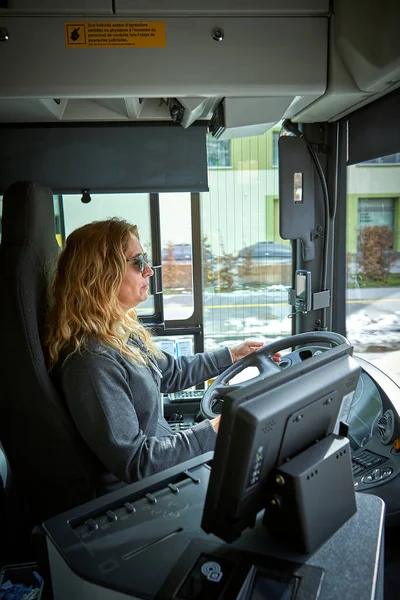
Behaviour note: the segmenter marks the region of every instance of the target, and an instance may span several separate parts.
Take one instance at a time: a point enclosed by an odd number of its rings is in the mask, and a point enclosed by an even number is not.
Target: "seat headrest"
[[[40,260],[45,260],[50,256],[55,256],[59,249],[56,241],[52,190],[43,184],[35,182],[16,182],[7,188],[3,197],[2,226],[2,246],[11,245],[29,245],[35,249]]]

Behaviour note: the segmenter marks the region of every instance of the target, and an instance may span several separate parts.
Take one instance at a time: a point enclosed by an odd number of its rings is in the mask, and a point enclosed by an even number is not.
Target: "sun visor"
[[[96,193],[116,192],[153,192],[208,191],[206,141],[206,123],[197,123],[186,129],[171,123],[159,124],[147,123],[101,124],[11,125],[0,127],[0,194],[15,181],[39,181],[49,186],[56,193],[81,193],[84,188]]]
[[[400,95],[400,88],[391,93],[360,109],[347,118],[348,132],[348,157],[347,164],[351,165],[378,158],[399,153],[400,149],[400,115],[399,111]]]

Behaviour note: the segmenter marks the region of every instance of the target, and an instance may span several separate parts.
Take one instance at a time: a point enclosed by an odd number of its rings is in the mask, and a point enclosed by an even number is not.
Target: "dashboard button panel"
[[[376,468],[370,473],[366,475],[362,478],[362,483],[367,484],[372,484],[383,480],[388,478],[393,473],[393,469],[390,467],[384,467],[382,468]]]
[[[358,477],[364,472],[374,467],[378,468],[377,467],[388,460],[384,457],[367,450],[363,450],[357,452],[353,454],[352,459],[352,467],[353,477]]]

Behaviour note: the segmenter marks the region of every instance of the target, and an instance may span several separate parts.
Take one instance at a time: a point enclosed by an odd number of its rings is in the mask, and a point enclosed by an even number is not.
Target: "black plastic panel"
[[[393,154],[400,152],[400,114],[399,110],[400,94],[400,90],[398,89],[393,92],[362,108],[352,114],[348,119],[348,128],[349,132],[348,143],[348,159],[347,164],[351,165],[373,159]]]
[[[55,194],[70,193],[81,193],[84,188],[93,193],[120,192],[151,192],[208,191],[206,144],[206,126],[195,124],[185,130],[179,125],[169,123],[89,124],[69,124],[11,125],[0,127],[0,194],[15,181],[38,181],[50,187]]]

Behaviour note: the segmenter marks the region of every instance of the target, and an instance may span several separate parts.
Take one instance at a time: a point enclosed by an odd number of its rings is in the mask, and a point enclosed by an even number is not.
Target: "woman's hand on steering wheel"
[[[212,419],[210,421],[216,433],[218,434],[221,417],[221,415],[219,415],[219,416]]]
[[[333,346],[350,343],[341,334],[326,332],[312,332],[295,335],[265,345],[261,342],[251,341],[244,342],[231,350],[233,364],[217,377],[202,397],[200,405],[200,412],[203,417],[211,420],[213,427],[217,432],[219,425],[219,421],[213,421],[220,415],[223,398],[227,391],[232,392],[237,384],[232,384],[231,380],[242,371],[248,367],[258,367],[259,374],[247,382],[243,382],[239,385],[252,385],[268,377],[283,373],[276,363],[280,363],[280,354],[282,350],[309,344],[328,343]]]
[[[248,340],[240,344],[236,347],[230,349],[230,351],[233,363],[235,363],[264,346],[264,342]],[[271,357],[273,361],[279,363],[281,358],[280,352],[279,352],[272,355]]]

